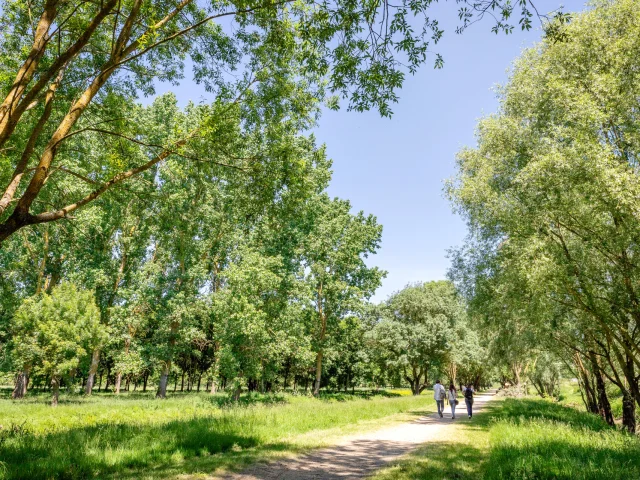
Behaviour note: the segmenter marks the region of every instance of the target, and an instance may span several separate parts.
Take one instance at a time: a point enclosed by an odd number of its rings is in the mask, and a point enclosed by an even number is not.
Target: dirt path
[[[301,457],[253,466],[243,472],[222,477],[228,480],[333,480],[349,478],[365,478],[395,459],[408,453],[424,443],[437,440],[441,431],[456,422],[469,422],[463,398],[457,410],[456,420],[452,420],[449,405],[444,405],[448,413],[441,420],[437,413],[420,418],[412,422],[391,427],[356,436],[345,437],[337,444],[331,447],[317,450]],[[494,392],[475,396],[474,413],[482,408],[482,405],[493,397]]]

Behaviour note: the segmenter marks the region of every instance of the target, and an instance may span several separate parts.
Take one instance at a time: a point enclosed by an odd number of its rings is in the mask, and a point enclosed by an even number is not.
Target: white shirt
[[[433,388],[434,390],[434,399],[436,400],[440,400],[441,398],[440,392],[445,390],[442,384],[436,383]]]
[[[457,395],[457,392],[454,390],[448,390],[448,398],[450,402],[452,402],[456,399]]]

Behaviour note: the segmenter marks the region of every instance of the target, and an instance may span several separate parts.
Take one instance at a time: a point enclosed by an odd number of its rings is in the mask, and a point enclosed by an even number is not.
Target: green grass
[[[578,480],[623,479],[640,478],[640,439],[607,426],[599,417],[554,402],[531,398],[521,399],[507,399],[492,402],[470,422],[463,420],[450,429],[436,442],[428,445],[377,475],[375,480],[390,480],[443,478],[461,480],[472,479],[501,480],[565,479]]]
[[[0,478],[6,479],[171,478],[179,475],[194,478],[227,468],[238,470],[249,463],[302,452],[308,449],[326,444],[339,435],[376,428],[385,423],[404,420],[433,410],[429,396],[414,397],[385,392],[375,395],[356,391],[356,395],[340,394],[327,395],[320,399],[290,395],[246,395],[239,406],[231,405],[225,395],[210,396],[206,394],[174,395],[163,401],[153,399],[151,394],[107,395],[95,395],[88,399],[77,396],[62,397],[58,408],[49,408],[47,395],[36,395],[22,402],[0,399],[0,470]]]

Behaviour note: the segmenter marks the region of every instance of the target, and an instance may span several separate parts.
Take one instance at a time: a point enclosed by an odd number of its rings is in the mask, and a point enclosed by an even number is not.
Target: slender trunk
[[[589,354],[589,357],[592,367],[596,383],[598,411],[602,418],[610,425],[614,425],[614,420],[607,394],[603,376],[598,359],[595,353],[592,350]]]
[[[22,372],[17,376],[16,381],[15,387],[12,393],[12,399],[23,399],[27,392],[27,388],[29,377],[29,368],[25,366]]]
[[[59,393],[60,381],[59,377],[53,376],[51,380],[51,384],[53,392],[53,394],[51,404],[52,407],[56,407],[58,405],[59,397]]]
[[[98,392],[102,391],[101,390],[102,381],[103,377],[103,370],[101,370],[100,373],[98,388]]]
[[[579,374],[581,386],[581,393],[583,393],[583,398],[587,411],[598,414],[599,410],[595,393],[590,381],[589,374],[584,365],[580,356],[577,352],[574,357],[574,362],[576,365]]]
[[[316,359],[316,365],[315,380],[313,394],[314,396],[318,396],[319,394],[321,383],[322,365],[323,355],[323,351],[318,351]]]
[[[183,369],[181,379],[181,386],[180,391],[183,392],[184,390],[185,377],[185,373]]]
[[[120,392],[121,384],[122,374],[123,373],[119,372],[116,374],[115,385],[115,394],[119,394]]]
[[[107,366],[106,380],[105,389],[106,392],[108,389],[110,379],[111,371],[111,367],[109,366]]]
[[[217,385],[215,379],[211,382],[210,394],[212,395],[216,393],[217,389]]]
[[[143,377],[143,392],[146,392],[147,388],[148,375],[150,374],[146,373],[145,373]]]
[[[199,375],[198,378],[197,386],[197,390],[198,394],[200,392],[201,382],[201,375]]]
[[[171,367],[171,362],[165,362],[160,378],[158,388],[156,395],[156,398],[162,398],[162,399],[166,398],[166,394],[168,379]]]
[[[95,377],[98,369],[100,356],[100,351],[97,349],[95,349],[92,354],[91,362],[88,376],[85,388],[85,395],[91,395],[95,380]]]

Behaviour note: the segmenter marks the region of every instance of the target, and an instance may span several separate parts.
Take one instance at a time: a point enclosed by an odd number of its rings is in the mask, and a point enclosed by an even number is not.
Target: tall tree
[[[341,318],[350,313],[359,311],[362,307],[362,302],[372,295],[386,273],[375,267],[368,267],[365,261],[369,255],[376,253],[380,243],[382,228],[373,216],[365,216],[362,211],[354,215],[350,213],[351,207],[350,202],[337,199],[331,200],[325,195],[321,195],[310,205],[309,220],[311,226],[309,234],[302,244],[302,277],[307,286],[314,308],[310,320],[316,356],[314,395],[318,395],[321,386],[323,359],[326,344],[328,339],[335,331]]]

